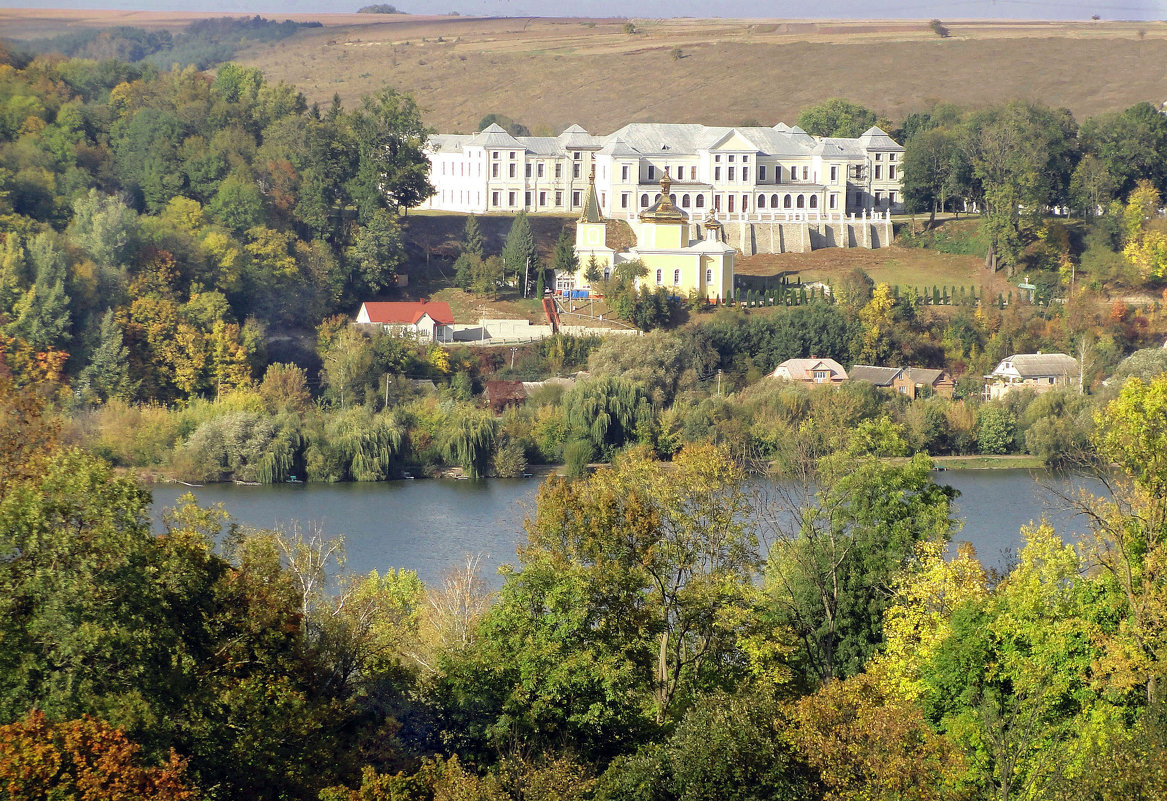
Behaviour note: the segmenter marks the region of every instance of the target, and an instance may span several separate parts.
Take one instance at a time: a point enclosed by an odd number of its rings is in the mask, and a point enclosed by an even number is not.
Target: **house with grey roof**
[[[985,397],[991,400],[1000,398],[1017,389],[1029,388],[1042,393],[1059,386],[1069,386],[1078,379],[1079,365],[1073,357],[1060,353],[1038,353],[1032,354],[1014,354],[1001,361],[991,374],[986,376]]]
[[[723,223],[805,222],[842,220],[844,216],[877,217],[902,210],[901,166],[904,149],[876,126],[857,138],[817,137],[787,125],[726,127],[668,123],[633,123],[600,137],[574,124],[556,137],[515,137],[496,124],[472,135],[440,134],[429,137],[427,148],[435,194],[425,203],[429,209],[475,213],[528,211],[566,214],[580,212],[593,169],[601,212],[606,218],[632,221],[660,199],[659,179],[667,172],[672,183],[672,204],[694,217],[714,212]],[[856,246],[873,246],[870,238],[858,237]]]

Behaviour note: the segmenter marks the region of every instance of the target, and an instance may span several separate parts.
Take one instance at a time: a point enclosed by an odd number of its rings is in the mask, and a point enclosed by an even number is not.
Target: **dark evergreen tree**
[[[502,251],[502,257],[506,273],[516,277],[516,282],[525,293],[525,288],[521,284],[529,270],[538,270],[538,256],[528,218],[524,211],[520,211],[514,219]]]

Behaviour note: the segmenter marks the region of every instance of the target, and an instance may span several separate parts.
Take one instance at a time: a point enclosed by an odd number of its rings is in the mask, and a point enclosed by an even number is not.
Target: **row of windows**
[[[786,173],[781,165],[774,165],[774,183],[783,183],[785,173],[789,182],[799,182],[799,167],[791,166]],[[528,162],[525,166],[525,178],[544,178],[546,163],[541,161],[533,163]],[[764,184],[767,180],[767,165],[758,165],[757,181]],[[738,181],[737,167],[729,166],[727,170],[727,180],[731,182]],[[451,164],[449,174],[466,176],[466,165],[462,163],[455,174],[455,165]],[[623,165],[621,169],[622,181],[626,182],[630,181],[630,165]],[[838,182],[838,166],[833,164],[830,168],[830,183]],[[808,166],[801,166],[801,180],[805,182],[812,178]],[[507,173],[510,178],[517,178],[517,164],[507,164]],[[563,164],[554,162],[554,178],[561,179]],[[651,182],[656,176],[656,167],[650,164],[647,168],[647,177]],[[500,164],[491,164],[491,177],[500,178]],[[581,164],[574,163],[572,173],[572,178],[581,178]],[[713,177],[714,182],[721,182],[721,166],[715,166]],[[888,165],[888,180],[896,179],[896,166]],[[743,167],[740,173],[742,183],[748,181],[749,175],[748,168]],[[693,166],[689,168],[689,180],[697,180],[697,167]],[[684,166],[678,166],[676,180],[684,180],[685,170]],[[878,180],[882,178],[882,166],[875,165],[875,177]],[[441,165],[441,175],[447,175],[447,163],[443,161]],[[477,176],[481,177],[481,165],[477,165]],[[817,172],[813,178],[817,180]]]
[[[655,284],[658,286],[664,286],[664,269],[657,269],[655,272]],[[707,286],[714,282],[714,270],[711,268],[707,268],[705,274],[705,282]],[[678,287],[681,283],[681,269],[674,269],[672,285]]]
[[[768,208],[773,209],[819,209],[819,199],[817,195],[794,195],[788,194],[781,196],[774,194],[769,195],[759,194],[757,198],[757,208],[762,209]],[[705,196],[701,194],[694,196],[683,193],[680,197],[680,208],[694,207],[699,209],[705,207]],[[725,195],[728,213],[737,211],[736,195]],[[828,196],[829,209],[834,210],[838,209],[838,195],[833,193]],[[650,195],[645,193],[640,196],[640,208],[647,209],[650,203]],[[740,199],[740,211],[748,211],[749,197],[743,194]],[[621,196],[621,209],[628,209],[629,194],[624,192]],[[722,195],[713,195],[714,209],[720,210]],[[670,201],[675,204],[678,202],[676,194],[670,194]],[[652,202],[660,199],[660,194],[657,194]]]
[[[817,195],[759,194],[756,199],[757,209],[819,209],[819,199]],[[553,207],[562,207],[564,192],[560,190],[541,190],[537,192],[538,208],[549,208],[548,199],[553,198]],[[706,201],[704,194],[681,194],[679,202],[681,208],[705,209]],[[469,192],[444,190],[439,194],[442,202],[466,204],[469,200]],[[737,196],[725,195],[728,212],[748,211],[749,196],[741,196],[739,205]],[[491,207],[501,207],[502,192],[494,190],[491,194]],[[582,192],[574,189],[571,194],[573,208],[580,207],[582,200]],[[620,193],[620,209],[629,209],[631,198],[630,193]],[[838,195],[833,193],[828,196],[828,208],[835,211],[838,207]],[[507,207],[515,207],[518,193],[510,190],[507,195]],[[531,207],[535,193],[527,190],[524,194],[524,207]],[[645,193],[640,196],[640,208],[645,209],[650,205],[650,195]],[[720,210],[722,195],[713,195],[714,210]],[[893,206],[896,201],[896,192],[889,192],[886,201]],[[883,192],[875,192],[876,205],[882,204],[884,197]],[[607,202],[606,193],[600,193],[600,205],[605,206]],[[670,194],[670,201],[678,204],[677,194]],[[659,193],[652,199],[653,203],[661,198]],[[475,191],[474,195],[476,203],[480,195]]]
[[[548,191],[538,191],[538,208],[548,208]],[[502,207],[500,203],[502,192],[494,190],[491,194],[491,207],[497,208]],[[572,202],[572,207],[580,207],[582,200],[582,193],[579,189],[571,192]],[[517,192],[508,190],[506,207],[511,208],[516,207]],[[554,193],[554,207],[561,207],[563,203],[563,191],[557,189]],[[533,192],[527,190],[524,194],[524,207],[532,207]]]

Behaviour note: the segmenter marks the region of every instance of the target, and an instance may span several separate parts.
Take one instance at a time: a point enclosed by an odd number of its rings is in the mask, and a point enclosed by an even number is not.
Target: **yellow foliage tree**
[[[950,562],[945,559],[946,544],[938,541],[924,541],[917,544],[914,564],[899,575],[893,586],[894,600],[884,616],[885,649],[872,659],[868,672],[878,680],[889,695],[909,701],[919,701],[925,690],[920,673],[949,633],[949,624],[953,610],[967,601],[984,599],[988,595],[987,576],[972,547],[966,543],[959,547],[957,558]]]

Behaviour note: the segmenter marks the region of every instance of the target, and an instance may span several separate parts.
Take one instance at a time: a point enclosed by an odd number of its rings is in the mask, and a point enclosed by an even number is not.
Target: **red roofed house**
[[[416,302],[363,302],[356,318],[356,323],[380,325],[387,330],[400,334],[408,333],[420,340],[431,340],[437,342],[449,342],[453,340],[452,327],[455,319],[447,302],[428,302],[423,300]]]
[[[776,378],[801,382],[811,386],[822,384],[836,385],[848,380],[848,376],[845,370],[837,361],[827,358],[813,358],[807,359],[791,359],[781,363],[771,375]]]

